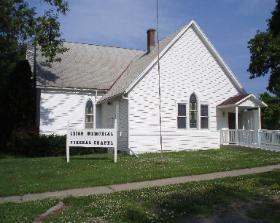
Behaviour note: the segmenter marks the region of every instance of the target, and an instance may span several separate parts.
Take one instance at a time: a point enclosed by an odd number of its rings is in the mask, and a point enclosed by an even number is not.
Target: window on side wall
[[[195,95],[194,93],[190,96],[189,111],[189,120],[190,128],[197,128],[197,100]]]
[[[86,104],[85,113],[85,128],[93,128],[94,124],[94,110],[93,103],[91,99],[89,99]]]
[[[201,129],[208,129],[209,127],[209,106],[205,104],[201,104],[200,115],[200,121]]]
[[[186,119],[187,121],[186,112],[186,104],[184,103],[178,103],[177,106],[177,128],[180,129],[186,129]]]

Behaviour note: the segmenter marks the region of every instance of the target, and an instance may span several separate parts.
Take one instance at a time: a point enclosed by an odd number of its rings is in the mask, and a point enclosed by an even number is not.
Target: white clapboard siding
[[[113,128],[114,126],[114,120],[116,116],[116,103],[115,101],[113,102],[108,104],[106,102],[101,105],[101,112],[102,124],[102,128]]]
[[[252,130],[256,130],[258,129],[258,125],[257,121],[258,121],[257,111],[245,111],[247,112],[242,112],[240,115],[239,124],[239,128],[243,129]]]
[[[128,100],[122,99],[120,99],[119,103],[118,122],[118,133],[119,131],[118,140],[118,148],[121,150],[127,150],[128,148]]]
[[[128,101],[119,97],[116,98],[116,99],[109,103],[105,102],[100,105],[101,106],[102,120],[102,128],[113,128],[114,124],[114,119],[117,118],[118,130],[118,150],[127,150],[128,146]]]
[[[94,104],[101,96],[99,96],[96,100],[95,96],[95,92],[86,92],[61,91],[42,90],[41,89],[40,106],[40,134],[55,134],[62,135],[66,134],[68,124],[70,128],[80,129],[84,128],[85,118],[85,106],[88,99],[91,99]]]
[[[217,110],[216,106],[228,98],[237,94],[238,91],[210,52],[192,28],[190,28],[167,52],[160,61],[161,65],[162,113],[163,149],[168,150],[200,149],[213,148],[218,148],[220,142],[218,129],[226,127],[226,117],[221,111]],[[149,152],[160,150],[159,137],[159,120],[158,79],[157,66],[154,66],[132,90],[128,93],[129,101],[129,147],[136,152]],[[196,95],[199,103],[209,104],[209,130],[195,130],[191,129],[181,130],[177,130],[177,103],[184,102],[188,104],[190,96],[194,92]],[[187,106],[187,116],[188,114],[188,105]]]

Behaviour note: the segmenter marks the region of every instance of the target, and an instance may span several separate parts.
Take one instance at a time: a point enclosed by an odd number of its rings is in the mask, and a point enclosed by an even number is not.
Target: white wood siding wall
[[[97,106],[101,106],[102,120],[102,128],[113,128],[114,124],[114,119],[117,118],[118,128],[118,150],[120,150],[127,151],[128,147],[128,101],[120,97],[118,97],[111,102],[111,105],[106,102],[105,102]]]
[[[85,124],[85,106],[88,99],[91,99],[95,103],[101,96],[95,97],[95,92],[83,92],[42,90],[41,89],[40,112],[40,134],[55,134],[62,135],[66,134],[68,122],[69,124],[69,128],[83,129]],[[127,150],[128,146],[128,101],[121,98],[116,98],[111,104],[105,103],[96,106],[95,110],[96,124],[97,128],[114,128],[114,120],[116,116],[118,119],[118,149],[123,150]],[[119,108],[116,112],[116,107],[117,103]]]
[[[222,112],[215,107],[229,97],[238,94],[238,91],[192,28],[190,28],[173,46],[161,59],[162,114],[163,150],[180,150],[197,149],[218,148],[220,143],[218,128],[225,126],[227,117],[223,117]],[[149,72],[132,90],[129,94],[129,147],[136,152],[147,152],[158,151],[160,148],[159,140],[158,79],[157,67],[155,65]],[[209,130],[195,130],[191,129],[181,130],[177,130],[177,103],[183,102],[187,103],[187,126],[189,121],[188,112],[189,97],[194,91],[196,95],[199,103],[205,103],[209,105]]]
[[[118,124],[119,122],[118,129],[119,133],[118,142],[118,147],[120,150],[127,151],[128,149],[128,100],[122,99],[119,100],[119,101]]]
[[[259,123],[258,122],[259,118],[258,117],[258,111],[257,109],[255,110],[248,111],[244,111],[241,113],[241,117],[239,129],[254,130],[258,130]]]
[[[40,115],[40,134],[57,134],[62,135],[66,134],[68,122],[70,128],[76,128],[80,129],[84,128],[85,118],[85,105],[88,99],[91,99],[94,103],[102,96],[95,97],[95,92],[89,92],[57,91],[45,90],[41,90]]]
[[[116,116],[116,102],[111,102],[113,103],[109,104],[106,102],[101,105],[101,109],[102,125],[101,123],[102,128],[113,128],[114,126],[114,120]]]

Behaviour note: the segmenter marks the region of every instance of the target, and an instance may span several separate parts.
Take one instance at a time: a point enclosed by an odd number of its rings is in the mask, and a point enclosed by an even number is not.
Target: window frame
[[[178,130],[184,130],[188,129],[188,116],[187,103],[185,102],[176,102],[176,123],[177,121],[176,125]],[[185,118],[185,128],[179,128],[178,125],[178,118]],[[185,105],[185,116],[181,116],[181,114],[179,117],[179,104],[181,105]]]
[[[198,106],[200,107],[200,112],[199,116],[200,122],[200,129],[203,130],[209,130],[210,121],[209,123],[210,117],[210,108],[209,103],[202,103]],[[204,116],[201,114],[201,110],[202,112],[201,106],[207,106],[208,112],[208,116]],[[208,119],[207,124],[207,128],[202,128],[201,126],[201,122],[202,124],[201,118],[206,118]]]
[[[90,97],[86,102],[85,106],[84,121],[84,125],[85,129],[95,129],[95,104],[91,99]],[[92,107],[92,113],[87,113],[87,107],[89,102],[91,103]],[[87,122],[87,118],[88,116],[92,117],[92,122]],[[93,124],[89,127],[88,128],[88,124]]]
[[[199,114],[200,116],[199,111],[200,106],[199,101],[197,95],[193,92],[189,97],[189,104],[188,108],[189,108],[188,112],[189,116],[189,121],[188,125],[189,129],[196,130],[194,129],[199,129],[200,124],[199,121],[200,121],[199,118]],[[190,123],[191,117],[191,112],[196,112],[196,127],[191,127],[191,121]],[[191,110],[191,99],[192,95],[194,95],[196,100],[196,110]]]

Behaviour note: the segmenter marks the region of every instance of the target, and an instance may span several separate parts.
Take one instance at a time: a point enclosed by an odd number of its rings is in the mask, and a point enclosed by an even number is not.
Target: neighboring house
[[[135,50],[96,45],[64,42],[69,51],[61,55],[61,61],[50,64],[45,63],[39,53],[36,58],[36,63],[30,59],[31,64],[36,64],[36,70],[38,94],[38,118],[40,134],[66,134],[67,128],[112,128],[116,117],[118,125],[118,149],[138,153],[160,151],[160,128],[159,105],[161,105],[161,127],[163,151],[171,151],[216,148],[220,147],[220,128],[260,129],[260,107],[266,105],[253,95],[247,93],[196,23],[192,21],[159,42],[159,48],[155,42],[155,30],[151,29],[147,31],[147,51]],[[159,79],[157,61],[158,47],[160,60],[161,100],[159,100]]]

